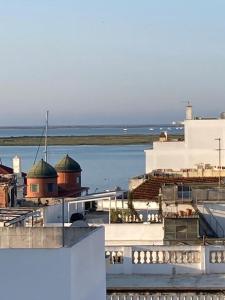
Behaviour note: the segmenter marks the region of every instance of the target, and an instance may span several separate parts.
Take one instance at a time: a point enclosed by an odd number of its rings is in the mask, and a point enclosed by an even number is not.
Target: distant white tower
[[[20,175],[21,173],[21,159],[20,157],[16,155],[13,159],[13,168],[14,174]]]
[[[192,106],[189,101],[188,104],[186,107],[186,120],[192,120],[193,118]]]

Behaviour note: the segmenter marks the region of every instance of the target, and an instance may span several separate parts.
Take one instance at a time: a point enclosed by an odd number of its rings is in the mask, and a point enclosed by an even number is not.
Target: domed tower
[[[62,193],[67,194],[71,196],[79,196],[81,192],[81,172],[82,170],[79,164],[73,159],[69,156],[67,155],[61,159],[55,166],[58,175],[57,180],[58,185],[59,189]]]
[[[32,167],[28,173],[27,178],[27,195],[25,196],[32,198],[37,198],[54,197],[58,196],[57,175],[57,173],[55,169],[49,164],[42,159],[42,160],[37,163]]]

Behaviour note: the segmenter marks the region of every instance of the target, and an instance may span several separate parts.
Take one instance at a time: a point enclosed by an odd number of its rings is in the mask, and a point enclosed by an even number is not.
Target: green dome
[[[80,172],[82,171],[80,165],[73,159],[67,155],[64,157],[59,161],[57,163],[55,166],[56,171],[59,172],[72,172],[70,173]]]
[[[57,177],[57,173],[55,169],[49,164],[42,159],[42,160],[37,163],[32,167],[28,173],[27,178],[55,178]]]

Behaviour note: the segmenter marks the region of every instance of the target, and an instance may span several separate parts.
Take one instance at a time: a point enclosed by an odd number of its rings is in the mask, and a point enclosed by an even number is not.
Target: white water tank
[[[188,105],[186,107],[186,120],[192,120],[193,118],[192,106],[189,102]]]
[[[20,157],[16,155],[13,159],[13,168],[14,174],[21,174],[21,159]]]

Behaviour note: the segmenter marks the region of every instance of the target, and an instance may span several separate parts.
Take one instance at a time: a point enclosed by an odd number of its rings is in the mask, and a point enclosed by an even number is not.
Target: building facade
[[[186,109],[186,119],[184,122],[184,141],[177,140],[169,140],[169,139],[153,142],[153,149],[145,150],[146,160],[146,173],[149,173],[154,170],[161,169],[170,169],[174,170],[187,169],[191,169],[195,168],[199,165],[209,165],[218,169],[220,163],[221,167],[225,167],[225,158],[223,149],[225,148],[225,121],[223,112],[219,119],[201,118],[193,118],[190,104]],[[218,151],[220,147],[221,151]],[[218,158],[220,153],[220,159]]]
[[[33,198],[52,197],[57,197],[58,195],[57,177],[57,173],[55,169],[49,164],[42,159],[41,161],[34,165],[28,173],[27,178],[27,197]]]

